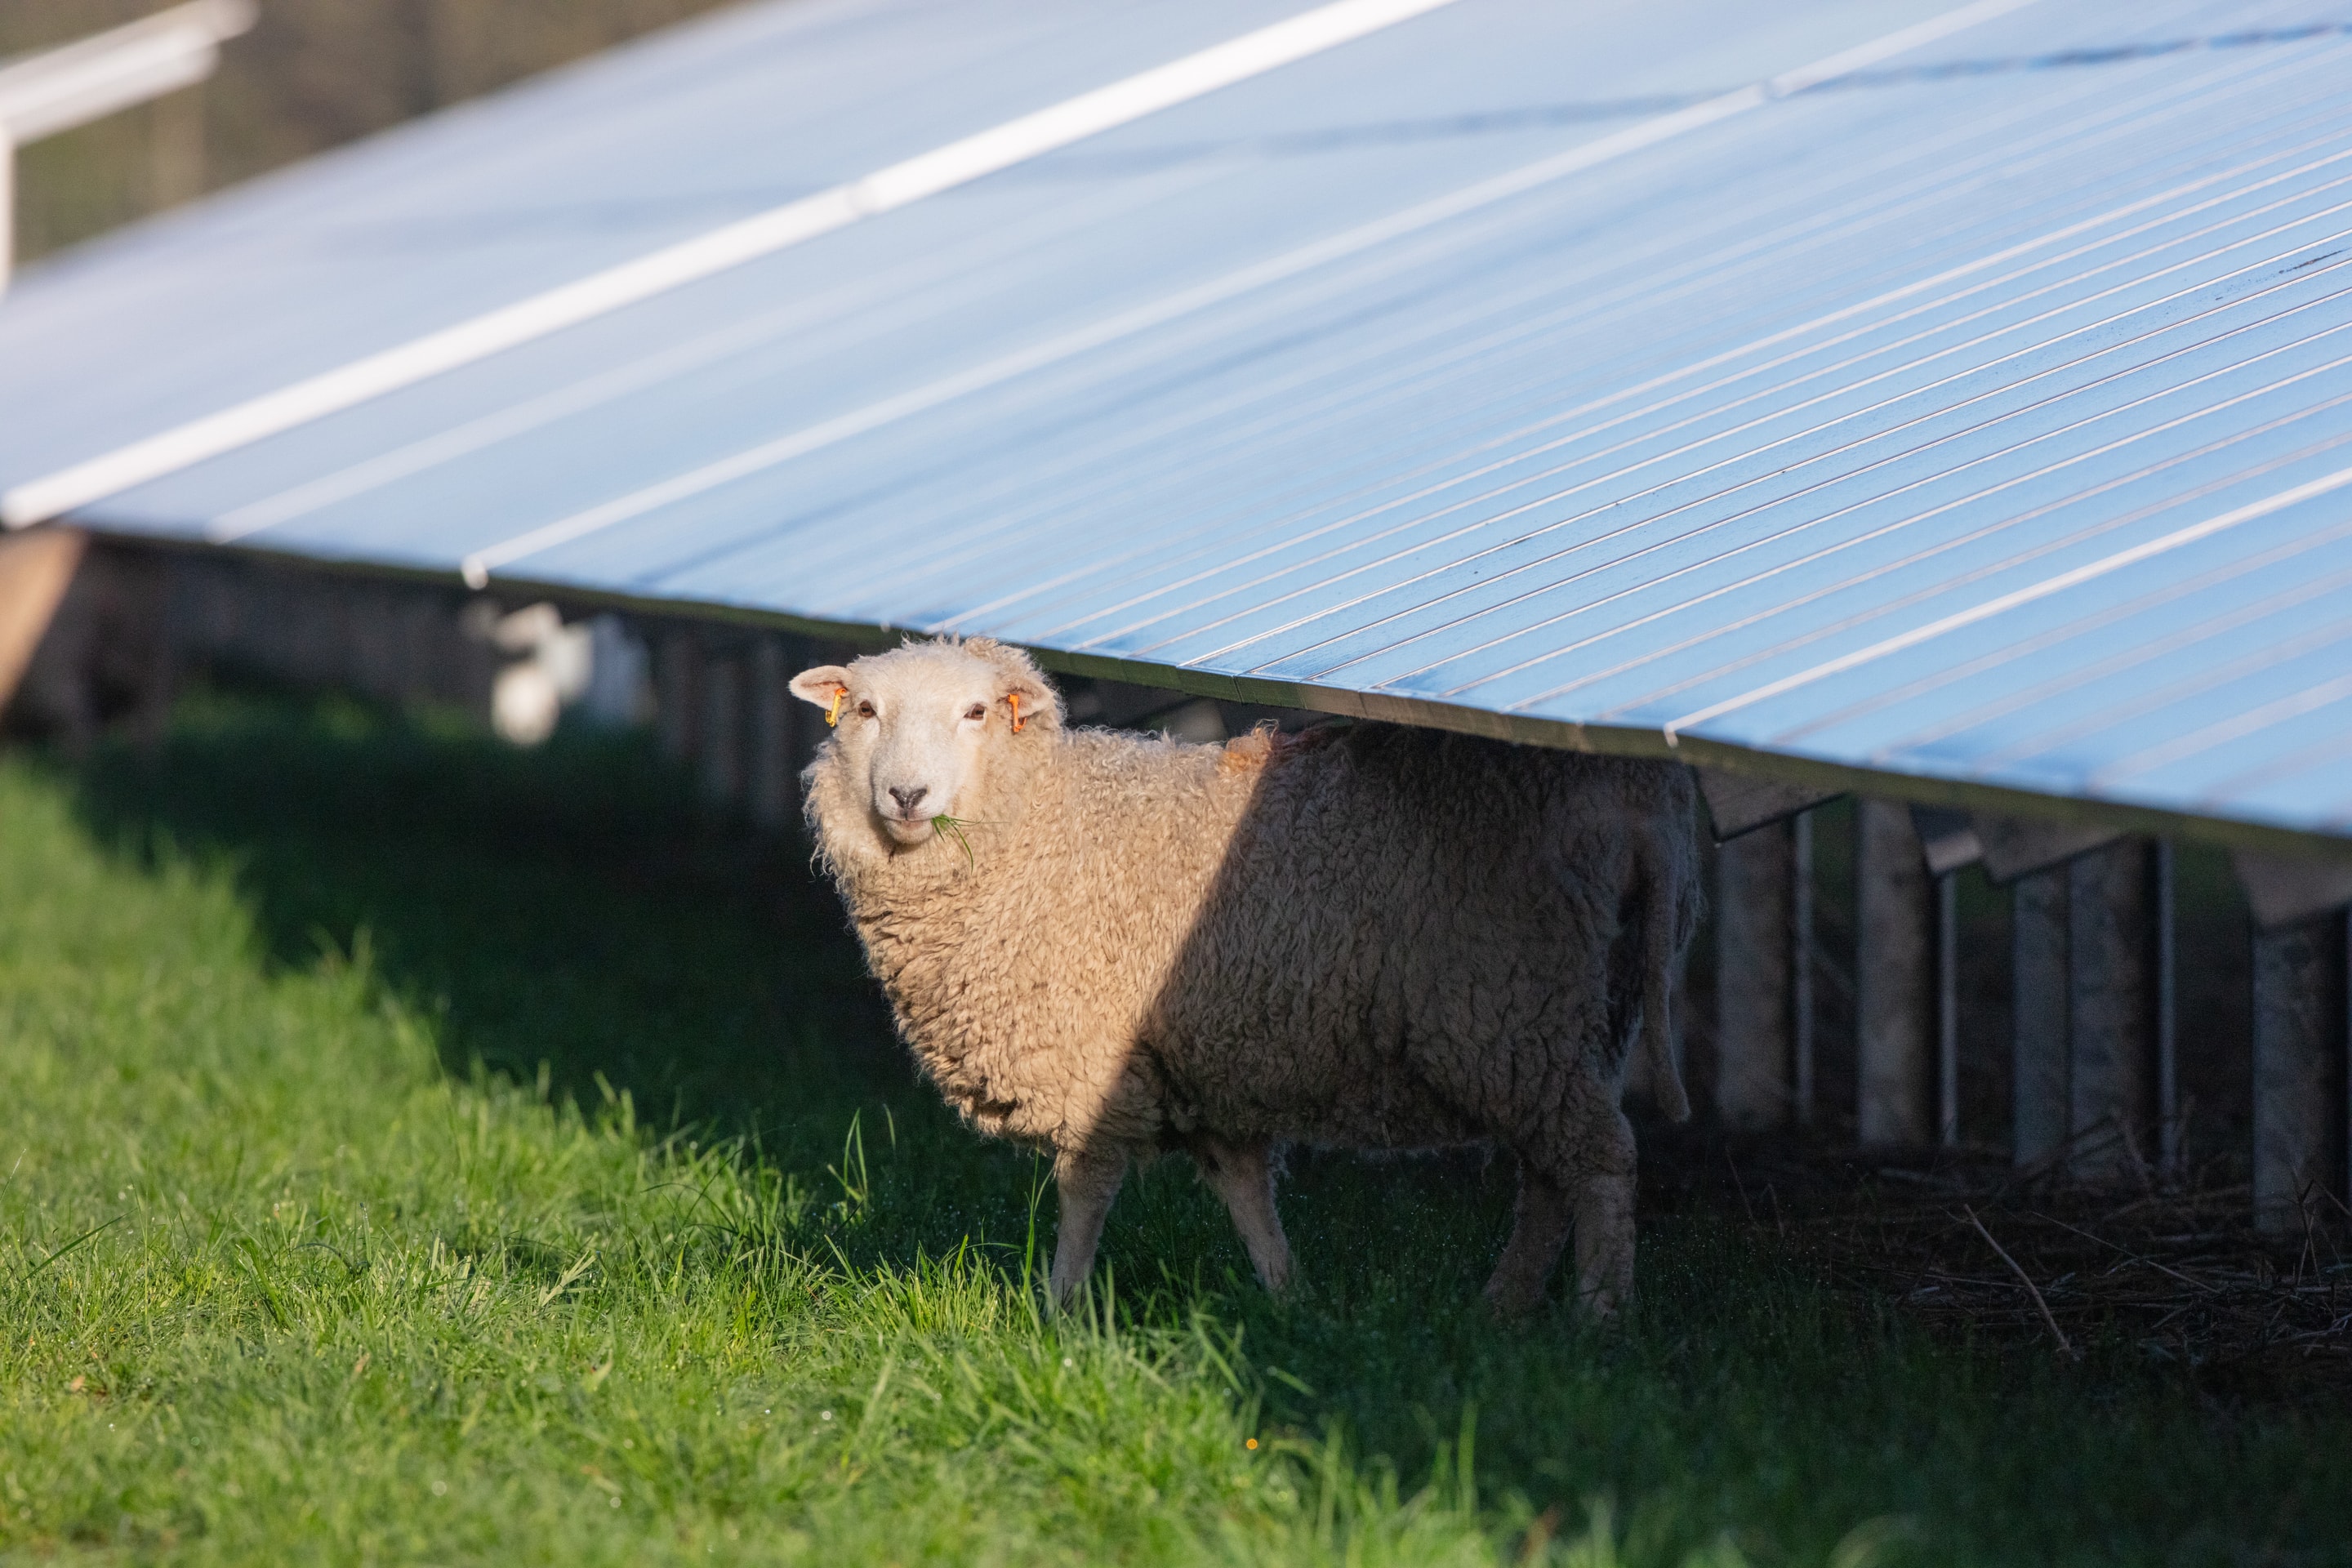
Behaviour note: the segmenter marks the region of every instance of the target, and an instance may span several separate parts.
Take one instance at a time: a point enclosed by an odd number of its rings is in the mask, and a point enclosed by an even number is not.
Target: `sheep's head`
[[[955,818],[982,795],[1000,747],[1045,746],[1060,725],[1060,705],[1050,686],[1024,654],[989,639],[915,643],[842,666],[812,668],[791,681],[793,693],[829,712],[835,721],[833,767],[845,770],[846,779],[861,786],[867,808],[890,841],[909,847],[933,837],[936,818]]]

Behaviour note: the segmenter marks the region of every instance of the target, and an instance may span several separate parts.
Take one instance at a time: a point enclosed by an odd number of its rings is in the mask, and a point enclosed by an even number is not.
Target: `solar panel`
[[[855,225],[661,292],[110,496],[78,515],[103,526],[832,625],[992,632],[1081,668],[1218,694],[1622,750],[1909,775],[1955,793],[2019,791],[2340,837],[2352,833],[2352,31],[2302,5],[1633,5],[1587,8],[1458,0]],[[43,270],[0,309],[0,479],[12,485],[1275,20],[1280,9],[829,5],[751,9],[331,160]]]

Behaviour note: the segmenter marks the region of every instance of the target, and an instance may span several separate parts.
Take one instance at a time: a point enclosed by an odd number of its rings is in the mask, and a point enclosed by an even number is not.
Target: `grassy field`
[[[1122,1197],[1106,1242],[1115,1295],[1085,1320],[1042,1320],[1023,1279],[1052,1227],[1038,1163],[969,1136],[908,1076],[835,916],[799,868],[697,823],[660,769],[634,746],[568,738],[530,757],[354,708],[215,697],[189,702],[160,761],[110,754],[78,774],[21,752],[0,762],[0,1557],[236,1562],[1699,1563],[2352,1563],[2352,1416],[2326,1406],[2220,1405],[2107,1345],[2069,1366],[2032,1347],[1937,1341],[1872,1301],[1832,1291],[1769,1231],[1692,1213],[1647,1224],[1641,1313],[1601,1337],[1562,1307],[1511,1330],[1485,1320],[1475,1292],[1507,1217],[1508,1170],[1468,1161],[1299,1160],[1284,1207],[1307,1284],[1283,1304],[1259,1295],[1223,1217],[1185,1169],[1155,1168]]]

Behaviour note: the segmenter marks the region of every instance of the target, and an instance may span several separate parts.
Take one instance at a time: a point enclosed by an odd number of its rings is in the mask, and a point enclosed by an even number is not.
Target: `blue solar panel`
[[[2304,5],[2027,4],[1822,80],[1726,96],[1937,15],[1936,6],[1460,4],[144,484],[89,509],[104,525],[444,571],[475,558],[499,578],[838,624],[987,631],[1146,681],[1615,749],[1752,753],[2340,836],[2352,835],[2352,30]],[[1278,17],[1279,8],[760,6],[331,161],[48,269],[0,308],[0,479],[12,484],[630,254]],[[628,217],[573,245],[599,185]],[[286,321],[248,331],[277,288]]]

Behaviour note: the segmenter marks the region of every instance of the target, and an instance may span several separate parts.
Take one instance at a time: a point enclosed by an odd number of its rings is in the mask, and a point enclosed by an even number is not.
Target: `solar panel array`
[[[1612,748],[1766,757],[2352,837],[2352,26],[2297,4],[1991,4],[1756,8],[1705,0],[1609,8],[1461,0],[1264,75],[128,489],[79,514],[102,526],[834,624],[992,633],[1125,679]],[[12,485],[1284,16],[1279,7],[818,4],[752,8],[335,158],[50,268],[0,307],[0,480]]]

